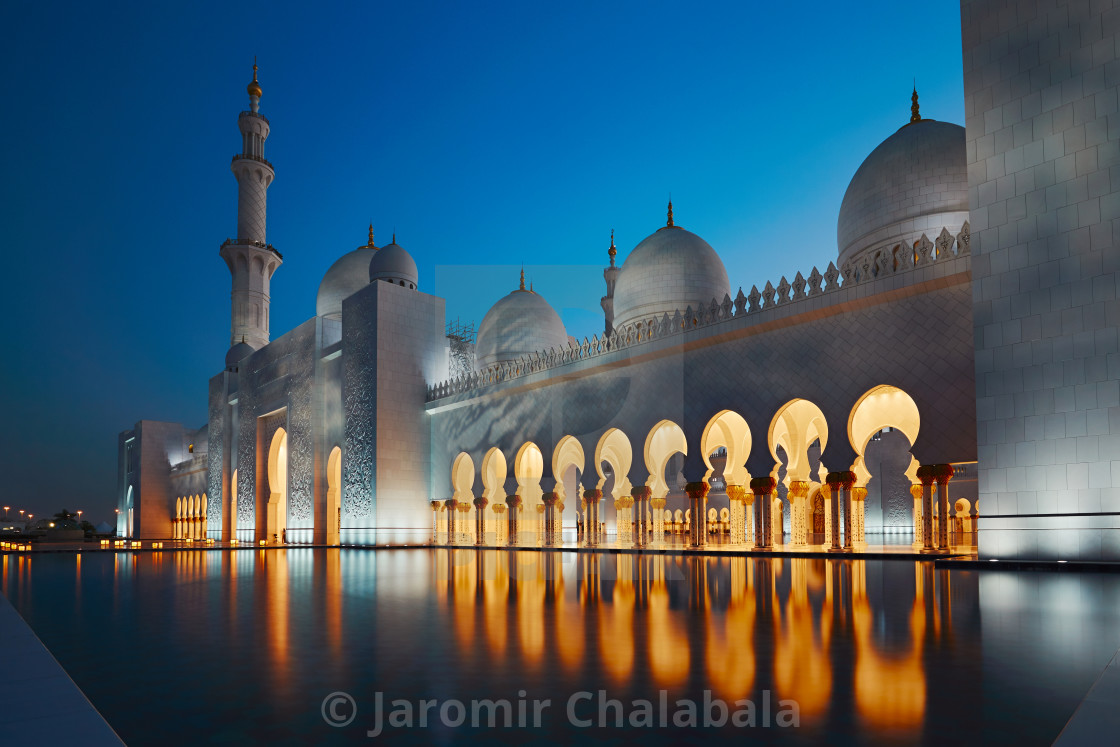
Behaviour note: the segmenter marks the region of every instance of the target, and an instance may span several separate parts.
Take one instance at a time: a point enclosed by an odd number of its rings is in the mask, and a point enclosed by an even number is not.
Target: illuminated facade
[[[263,154],[270,126],[258,110],[262,91],[254,73],[249,110],[239,117],[244,149],[232,162],[239,187],[238,235],[220,249],[233,277],[231,345],[223,371],[210,380],[208,422],[188,460],[143,444],[145,477],[125,467],[131,430],[121,441],[121,531],[140,535],[329,544],[408,538],[475,544],[582,542],[653,546],[673,535],[696,547],[713,540],[762,550],[781,545],[856,552],[883,533],[911,534],[915,550],[933,552],[978,539],[981,556],[1120,560],[1120,481],[1105,456],[1120,395],[1108,355],[1118,342],[1107,289],[1117,272],[1103,197],[1065,191],[1067,205],[1032,204],[1026,229],[1027,177],[1007,183],[1009,170],[1060,183],[1066,158],[1080,174],[1081,152],[1048,158],[1038,127],[992,137],[998,106],[968,52],[989,45],[1006,17],[988,13],[988,2],[963,2],[965,12],[983,20],[965,27],[967,128],[923,118],[914,92],[910,119],[869,155],[852,179],[839,212],[837,258],[778,280],[741,286],[729,279],[717,251],[698,235],[677,225],[673,213],[618,264],[612,235],[605,272],[604,334],[581,340],[569,337],[554,309],[523,280],[482,318],[473,355],[451,354],[444,300],[424,292],[415,262],[395,241],[378,248],[373,239],[335,261],[320,285],[314,319],[271,339],[268,282],[282,258],[265,240],[266,191],[276,173]],[[1052,255],[1075,245],[1089,253],[1079,262],[1053,264]],[[1078,517],[1059,532],[1039,516],[1044,510]],[[1068,286],[1102,287],[1099,309]],[[1078,323],[1057,307],[1073,292]]]

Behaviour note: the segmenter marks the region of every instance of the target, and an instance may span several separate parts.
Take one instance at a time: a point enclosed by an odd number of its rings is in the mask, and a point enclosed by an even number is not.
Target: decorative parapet
[[[274,248],[274,246],[258,240],[237,238],[228,238],[220,244],[223,249],[226,245],[245,246],[251,246],[269,251],[276,255],[279,258],[283,258],[280,252]]]
[[[723,301],[713,298],[710,305],[676,311],[671,318],[666,312],[661,319],[653,318],[629,324],[602,337],[595,335],[581,343],[539,352],[516,361],[502,363],[428,386],[426,398],[429,402],[596,357],[608,353],[750,316],[761,311],[832,293],[867,282],[971,254],[969,225],[967,221],[955,237],[945,227],[933,242],[924,233],[913,247],[900,244],[890,249],[864,255],[837,268],[831,261],[823,274],[815,266],[807,278],[798,272],[791,284],[783,275],[776,287],[768,281],[761,292],[755,285],[745,296],[741,287],[734,299],[725,294]]]

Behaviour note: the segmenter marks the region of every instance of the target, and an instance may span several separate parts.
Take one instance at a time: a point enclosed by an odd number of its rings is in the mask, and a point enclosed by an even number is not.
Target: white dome
[[[616,329],[632,322],[662,317],[665,313],[672,317],[677,310],[683,311],[690,306],[695,310],[701,307],[707,308],[714,298],[719,303],[730,291],[727,273],[721,260],[713,248],[699,236],[676,226],[670,225],[659,229],[636,246],[627,257],[620,271],[614,291],[614,325]]]
[[[485,368],[496,363],[512,361],[556,347],[560,348],[568,343],[569,339],[559,315],[543,297],[530,290],[515,290],[495,303],[485,315],[478,328],[476,348],[476,360],[479,368]]]
[[[375,252],[374,247],[362,246],[340,257],[328,270],[319,286],[316,302],[316,316],[341,316],[343,300],[367,285],[369,281],[368,270],[371,259]]]
[[[418,284],[418,272],[416,264],[410,254],[396,243],[394,236],[394,241],[376,251],[368,263],[368,279],[370,283],[379,280],[385,281],[415,289]]]
[[[873,251],[903,243],[911,245],[924,233],[932,241],[944,226],[955,235],[968,218],[968,189],[965,129],[955,124],[924,119],[904,126],[884,141],[866,158],[853,177],[844,196],[838,219],[837,238],[840,264],[869,250]]]
[[[225,364],[227,369],[233,369],[238,368],[240,362],[252,354],[256,350],[250,345],[243,340],[236,344],[229,349],[225,357]]]

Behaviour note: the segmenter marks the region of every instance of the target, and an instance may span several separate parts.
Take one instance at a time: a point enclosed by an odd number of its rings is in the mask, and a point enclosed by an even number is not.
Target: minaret
[[[262,90],[257,79],[257,66],[254,60],[253,77],[247,88],[251,110],[241,112],[238,119],[243,145],[242,152],[232,158],[231,169],[238,182],[238,221],[236,238],[226,240],[221,246],[220,254],[227,264],[232,276],[231,311],[231,346],[243,341],[258,350],[269,342],[270,278],[282,261],[282,257],[266,240],[266,193],[275,173],[272,165],[264,157],[264,144],[269,134],[269,121],[258,112]]]
[[[605,317],[605,335],[609,336],[613,331],[613,321],[614,317],[613,306],[613,300],[614,290],[620,268],[616,267],[616,259],[617,251],[614,240],[614,231],[612,228],[610,246],[608,250],[609,262],[609,267],[604,270],[604,277],[607,287],[607,295],[601,298],[601,303]]]

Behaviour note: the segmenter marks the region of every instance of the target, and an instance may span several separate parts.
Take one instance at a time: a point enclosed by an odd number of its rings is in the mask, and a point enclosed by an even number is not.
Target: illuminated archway
[[[808,543],[808,487],[812,477],[809,449],[814,442],[819,442],[822,456],[827,444],[828,426],[823,413],[817,405],[805,399],[793,399],[779,409],[772,420],[768,432],[768,446],[775,463],[772,475],[776,480],[782,465],[778,452],[779,447],[785,452],[787,461],[785,466],[786,474],[783,483],[787,487],[790,506],[790,524],[791,544],[799,547]],[[780,542],[782,534],[782,508],[776,492],[772,500],[774,542]],[[826,470],[822,462],[818,475]]]
[[[125,525],[125,536],[131,537],[133,533],[133,487],[129,485],[126,495],[125,508],[126,512],[124,517]]]
[[[274,435],[270,444],[267,470],[269,493],[265,519],[265,540],[272,542],[278,542],[286,538],[288,457],[288,443],[286,431],[280,427]]]
[[[483,495],[492,504],[499,502],[504,498],[504,487],[508,472],[507,463],[504,455],[500,449],[493,447],[483,457],[481,468],[483,488]]]
[[[920,416],[917,406],[912,397],[904,391],[891,385],[880,385],[869,390],[857,400],[850,412],[847,429],[849,441],[857,455],[851,468],[856,476],[856,486],[865,490],[873,476],[865,461],[865,457],[870,441],[887,428],[900,432],[907,440],[909,447],[913,447],[920,432]],[[912,499],[906,503],[912,504],[912,520],[917,544],[921,535],[921,505],[919,500]],[[910,485],[917,484],[918,461],[911,455],[904,472]],[[859,541],[863,539],[863,501],[858,501]],[[885,500],[881,498],[880,507],[886,509]]]
[[[335,446],[329,454],[327,465],[327,490],[325,523],[326,521],[326,544],[331,545],[340,545],[341,511],[341,486],[342,482],[341,467],[341,447]]]
[[[543,505],[543,490],[540,483],[543,476],[544,466],[543,454],[535,443],[528,441],[519,448],[514,459],[514,473],[518,486],[518,493],[523,499],[521,516],[527,528],[536,531],[538,538],[543,534],[543,516],[536,507]]]
[[[609,428],[597,442],[595,453],[595,466],[599,479],[595,488],[602,490],[607,485],[608,479],[612,480],[609,498],[605,492],[604,497],[607,501],[606,511],[601,514],[600,521],[607,525],[614,514],[614,501],[623,496],[630,496],[632,485],[628,478],[633,458],[632,447],[629,439],[624,432],[616,428]],[[609,478],[603,466],[605,462],[610,468]]]
[[[238,470],[236,469],[232,472],[231,483],[230,515],[229,519],[230,533],[231,538],[237,539],[238,519],[238,508],[237,504],[238,492]]]
[[[554,450],[552,460],[552,473],[556,483],[555,491],[568,514],[572,515],[579,510],[580,487],[579,478],[585,470],[586,462],[584,451],[582,446],[578,440],[572,436],[566,434],[557,444]],[[563,522],[563,514],[560,521]]]
[[[644,461],[649,474],[646,485],[651,488],[651,497],[656,498],[664,498],[671,489],[665,478],[666,468],[671,457],[677,453],[687,456],[687,442],[683,431],[679,425],[668,420],[662,420],[653,427],[647,436],[644,449]]]

